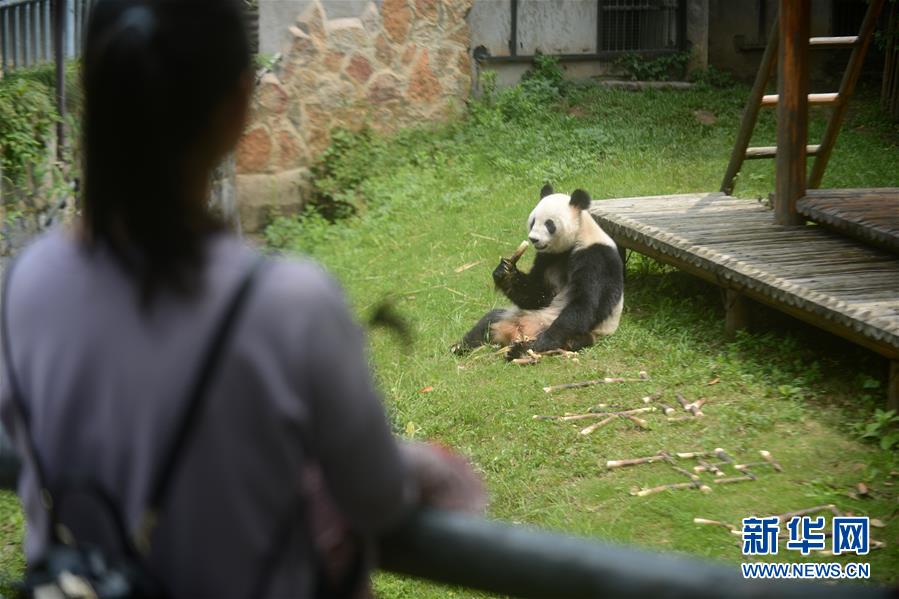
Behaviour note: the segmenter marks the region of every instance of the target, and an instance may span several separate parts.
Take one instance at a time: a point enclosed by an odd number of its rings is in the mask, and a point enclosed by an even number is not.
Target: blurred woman
[[[25,459],[19,489],[27,519],[26,555],[30,564],[39,562],[54,542],[89,543],[112,555],[136,549],[141,563],[170,595],[184,597],[299,597],[355,590],[354,575],[365,571],[359,556],[366,540],[391,527],[419,502],[476,510],[483,505],[483,491],[467,467],[426,446],[399,445],[392,436],[368,370],[360,329],[352,320],[339,287],[317,264],[305,260],[261,259],[207,212],[210,172],[237,144],[247,119],[254,78],[240,2],[228,0],[99,0],[93,8],[84,49],[84,186],[82,218],[74,228],[53,230],[27,248],[10,271],[4,289],[4,373],[0,399],[4,424]]]

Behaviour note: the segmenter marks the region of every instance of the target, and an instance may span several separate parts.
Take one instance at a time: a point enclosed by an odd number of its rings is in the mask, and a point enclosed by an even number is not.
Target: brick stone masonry
[[[283,52],[279,72],[263,75],[258,87],[251,121],[236,152],[238,205],[244,231],[259,231],[273,212],[295,210],[302,205],[310,165],[330,143],[330,131],[337,126],[355,130],[367,124],[378,132],[390,132],[400,128],[448,118],[459,111],[471,88],[470,38],[466,16],[473,0],[383,0],[380,10],[372,1],[358,18],[328,19],[319,1],[315,0],[289,29],[291,40]]]

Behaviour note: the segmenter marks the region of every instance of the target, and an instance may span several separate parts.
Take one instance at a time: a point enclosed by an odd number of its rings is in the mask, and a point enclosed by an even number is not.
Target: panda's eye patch
[[[549,220],[545,221],[545,225],[547,230],[550,234],[554,234],[556,230],[556,226],[553,220]]]
[[[535,223],[535,219],[532,218],[530,221],[528,229],[529,231],[534,228],[533,227]]]

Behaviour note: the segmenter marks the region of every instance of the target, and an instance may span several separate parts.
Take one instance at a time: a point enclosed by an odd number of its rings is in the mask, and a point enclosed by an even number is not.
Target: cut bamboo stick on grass
[[[768,467],[771,465],[767,462],[761,461],[763,462],[754,462],[739,464],[734,464],[734,469],[741,471],[752,470],[750,469],[761,467]]]
[[[837,506],[833,504],[825,504],[790,512],[776,515],[780,520],[781,522],[785,522],[797,516],[803,516],[813,514],[824,511],[828,511],[837,516],[842,516],[843,512],[837,508]]]
[[[601,418],[607,414],[600,413],[587,413],[585,414],[579,414],[560,416],[538,415],[531,416],[533,420],[539,420],[560,421],[564,422],[588,419]]]
[[[769,451],[765,450],[760,450],[759,453],[762,458],[767,462],[778,472],[783,472],[782,466],[774,459]]]
[[[699,417],[704,416],[700,408],[706,403],[706,399],[701,399],[691,402],[688,401],[682,394],[678,393],[676,397],[678,401],[684,410],[692,413],[694,417]]]
[[[687,482],[683,483],[674,483],[662,485],[655,487],[641,489],[631,494],[641,497],[669,490],[675,490],[696,488],[705,493],[711,492],[712,489],[706,485],[700,484],[696,482]]]
[[[600,428],[619,417],[614,415],[606,418],[600,421],[590,425],[580,430],[579,433],[581,435],[588,435],[592,433],[599,428]]]
[[[706,399],[699,399],[685,406],[685,409],[693,414],[694,417],[701,417],[704,415],[700,408],[706,403]]]
[[[641,401],[646,404],[648,404],[661,398],[662,394],[662,391],[658,391],[650,395],[642,398],[641,397]]]
[[[663,411],[666,416],[670,416],[675,413],[675,409],[668,405],[664,404],[659,404]]]
[[[718,447],[720,448],[715,448],[714,452],[715,456],[719,458],[722,463],[731,464],[731,466],[734,462],[733,458],[722,448]]]
[[[699,476],[685,469],[679,467],[671,463],[671,468],[677,472],[689,478],[693,481],[697,481],[701,480]]]
[[[567,414],[560,416],[536,415],[532,416],[532,420],[551,420],[564,422],[580,420],[584,419],[601,418],[609,416],[625,416],[655,411],[657,409],[651,405],[647,407],[637,408],[629,410],[605,412],[591,412],[575,414]]]
[[[754,462],[739,464],[734,464],[734,469],[741,471],[749,470],[754,468],[763,467],[769,467],[773,468],[777,472],[783,472],[783,468],[778,463],[769,461],[762,461],[758,462]]]
[[[742,535],[742,531],[741,531],[732,525],[724,522],[702,518],[694,517],[693,522],[700,525],[712,525],[722,527],[732,532],[736,531]]]
[[[753,474],[747,471],[745,475],[741,476],[714,479],[714,484],[732,484],[742,482],[754,481],[758,478]]]
[[[697,451],[695,452],[675,452],[676,457],[683,459],[687,459],[707,457],[713,454],[707,451]]]
[[[628,419],[642,429],[647,430],[650,428],[647,421],[632,414],[626,414],[621,417]]]
[[[544,356],[561,356],[571,358],[578,356],[578,353],[567,350],[561,349],[553,349],[546,351],[537,353],[537,355]]]
[[[637,378],[615,377],[607,377],[599,379],[543,387],[543,392],[550,393],[561,390],[581,388],[595,385],[630,382],[639,382],[649,380],[649,376],[645,371],[641,371]]]
[[[709,472],[713,474],[718,477],[722,477],[726,475],[718,466],[723,464],[708,462],[704,460],[699,460],[699,465],[693,467],[693,471],[696,473]]]
[[[536,352],[529,349],[526,356],[518,358],[512,360],[512,363],[523,365],[530,365],[538,363],[543,357],[552,356],[562,356],[570,359],[573,361],[578,361],[578,353],[560,349],[555,349],[544,352]]]
[[[609,469],[651,463],[665,460],[665,456],[656,454],[658,455],[620,460],[610,460],[606,462],[606,467]]]

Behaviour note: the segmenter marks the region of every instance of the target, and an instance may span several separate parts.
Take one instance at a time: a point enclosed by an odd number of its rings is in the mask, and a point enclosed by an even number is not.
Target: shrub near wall
[[[272,208],[295,208],[302,204],[302,190],[309,166],[329,146],[331,129],[338,127],[356,130],[366,124],[380,132],[391,132],[401,127],[442,120],[455,113],[469,93],[471,82],[468,26],[465,18],[472,0],[383,0],[380,10],[372,1],[359,18],[328,19],[319,1],[314,0],[291,28],[291,42],[284,52],[279,73],[269,73],[262,77],[254,104],[254,115],[237,151],[238,193],[244,230],[258,230]]]

